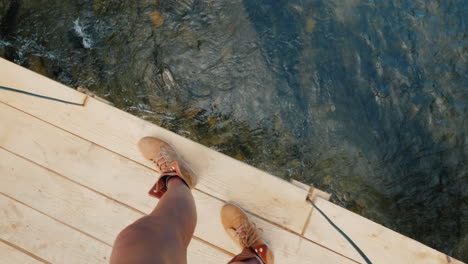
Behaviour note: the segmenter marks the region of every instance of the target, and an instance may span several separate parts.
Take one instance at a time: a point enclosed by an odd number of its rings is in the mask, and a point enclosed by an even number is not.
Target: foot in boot
[[[189,188],[194,188],[198,177],[191,167],[184,161],[170,144],[160,139],[152,137],[146,137],[141,139],[138,143],[139,148],[143,156],[154,163],[157,169],[161,174],[157,182],[150,191],[150,195],[160,198],[167,190],[167,183],[169,178],[177,176],[180,177]]]
[[[256,227],[255,223],[251,222],[245,212],[237,206],[232,204],[226,204],[221,211],[221,217],[222,223],[226,232],[237,245],[243,250],[241,254],[237,255],[231,262],[247,260],[256,258],[260,264],[274,264],[274,257],[271,250],[262,238],[262,230]]]

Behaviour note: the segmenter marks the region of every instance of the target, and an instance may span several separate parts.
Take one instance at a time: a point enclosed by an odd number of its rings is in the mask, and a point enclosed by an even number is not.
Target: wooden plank
[[[320,190],[314,187],[303,183],[296,180],[292,180],[291,183],[296,186],[308,192],[308,198],[312,201],[313,201],[318,197],[323,198],[321,199],[329,200],[331,196],[332,195],[328,193]]]
[[[310,192],[311,186],[308,185],[293,179],[292,181],[291,179],[291,183],[296,186],[308,192]]]
[[[117,234],[131,223],[143,216],[143,213],[131,209],[68,180],[46,169],[27,161],[0,148],[0,173],[2,181],[0,188],[1,192],[48,215],[108,244],[112,245]],[[228,261],[233,257],[198,240],[193,240],[188,249],[188,260],[192,263],[210,263],[215,264]]]
[[[124,229],[128,225],[144,215],[128,208],[108,198],[107,198],[55,174],[41,167],[1,149],[0,150],[0,171],[1,179],[0,192],[1,192],[46,214],[52,217],[70,225],[103,241],[109,245],[112,245],[115,238],[120,230]]]
[[[111,251],[111,247],[91,238],[40,213],[1,194],[0,195],[0,238],[12,244],[18,245],[25,250],[49,262],[56,263],[107,263]]]
[[[182,156],[198,171],[201,177],[197,188],[223,200],[235,202],[250,211],[296,232],[301,232],[311,208],[306,202],[307,192],[281,179],[268,174],[152,124],[91,98],[87,100],[86,107],[78,107],[40,99],[33,97],[0,90],[0,101],[13,106],[113,151],[147,166],[152,167],[150,163],[142,158],[137,148],[137,141],[144,136],[158,136],[169,141],[182,152]],[[76,101],[82,100],[83,95],[76,91],[0,58],[0,85],[8,86],[35,93],[44,93]]]
[[[444,254],[369,220],[336,205],[321,198],[317,198],[315,202],[317,206],[359,246],[373,263],[393,263],[406,264],[420,263],[431,264],[462,263]],[[363,261],[357,252],[323,217],[318,211],[313,210],[310,221],[304,236],[314,241],[320,241],[324,245],[356,260]]]
[[[293,263],[297,264],[324,263],[357,263],[315,244],[285,230],[271,224],[259,218],[249,214],[249,216],[256,225],[263,230],[263,236],[275,253],[275,259],[276,263]],[[202,232],[210,232],[215,233],[218,240],[213,239],[211,242],[220,245],[224,248],[229,248],[230,252],[238,253],[240,251],[230,239],[227,243],[219,238],[227,238],[227,236],[222,228],[219,213],[224,203],[213,199],[207,195],[201,194],[196,194],[195,197],[199,218],[198,225],[205,225]],[[199,234],[203,237],[205,235]]]
[[[325,192],[313,187],[311,187],[311,189],[309,193],[309,198],[311,201],[315,201],[319,197],[325,200],[329,200],[331,196],[331,194]]]
[[[62,106],[63,111],[56,111],[57,107],[56,103],[43,101],[5,92],[0,92],[0,100],[14,106],[74,133],[78,133],[88,139],[145,165],[150,166],[147,162],[142,160],[135,147],[135,143],[140,137],[148,135],[157,135],[171,140],[177,146],[184,146],[184,157],[197,157],[188,161],[201,172],[202,176],[199,187],[202,190],[226,200],[234,201],[251,211],[297,232],[300,232],[301,221],[305,221],[309,207],[303,203],[304,190],[297,187],[291,188],[292,185],[251,168],[241,163],[237,166],[235,161],[177,136],[167,131],[112,108],[91,100],[87,106],[79,109],[72,106]],[[18,79],[33,79],[40,78],[17,66],[11,66],[8,62],[0,61],[2,85],[15,84],[15,88],[30,89],[29,84],[10,82],[11,78]],[[52,95],[56,95],[62,90],[74,99],[76,93],[72,90],[63,90],[65,87],[56,83],[51,83],[48,88]],[[119,131],[122,124],[130,124],[125,131]],[[244,192],[237,190],[244,190],[247,181],[250,188]],[[245,195],[250,191],[257,195],[249,197]],[[235,170],[225,172],[225,168],[232,168],[234,164]],[[4,70],[12,68],[10,72]],[[3,74],[13,76],[9,78]],[[82,122],[78,120],[87,120],[87,122]],[[135,201],[142,202],[141,198]],[[260,201],[252,204],[251,201]],[[265,188],[273,182],[272,186]],[[270,200],[274,202],[269,206]],[[233,182],[232,188],[228,187]],[[218,175],[227,175],[222,177]]]
[[[10,125],[6,127],[0,127],[0,145],[5,148],[61,174],[81,184],[89,187],[114,199],[147,213],[151,211],[157,200],[148,197],[146,193],[147,187],[153,183],[155,176],[153,171],[59,129],[45,123],[26,114],[4,105],[0,104],[0,118]],[[312,259],[322,263],[350,263],[350,261],[332,252],[303,239],[289,232],[260,219],[256,218],[258,225],[269,232],[264,233],[270,242],[277,255],[277,260],[281,263],[287,263],[293,258],[295,263],[309,263]],[[239,251],[225,233],[221,225],[219,213],[224,203],[219,200],[198,191],[194,191],[198,212],[198,222],[195,234],[200,238],[234,253]],[[149,199],[148,202],[136,202],[137,196],[141,199]],[[33,203],[33,195],[28,202]],[[38,202],[36,206],[41,206],[42,202]],[[18,165],[13,167],[22,167],[25,165]],[[34,192],[33,189],[24,192]],[[24,198],[28,195],[19,195]],[[50,196],[61,195],[58,193]],[[65,186],[61,182],[59,186]]]
[[[257,226],[263,230],[263,236],[265,240],[272,247],[275,254],[275,263],[282,263],[306,264],[315,263],[335,263],[333,264],[346,263],[352,264],[359,263],[347,258],[339,255],[325,248],[312,243],[298,236],[293,235],[281,229],[275,227],[262,221],[256,217],[250,215],[250,217]]]
[[[16,71],[17,68],[25,69],[20,66],[4,59],[0,57],[0,85],[10,88],[33,92],[41,95],[73,102],[76,103],[83,103],[88,96],[68,87],[64,86],[57,82],[35,73],[35,78],[29,78]],[[35,98],[38,100],[33,100],[31,103],[40,105],[46,99]],[[51,87],[59,86],[63,86],[63,89],[48,89]],[[20,97],[28,98],[29,95],[20,94]],[[31,89],[25,90],[24,87],[31,87]],[[4,92],[8,94],[12,92]],[[57,103],[61,105],[63,103]]]
[[[39,261],[32,257],[18,250],[13,247],[2,242],[0,242],[0,264],[13,264],[11,263],[20,264],[43,264],[44,262]]]
[[[149,169],[87,141],[68,133],[3,104],[0,104],[0,119],[10,126],[0,126],[0,146],[8,150],[19,154],[76,182],[132,207],[146,214],[150,213],[156,205],[158,200],[149,196],[147,192],[157,178],[157,174]],[[213,233],[213,226],[208,224],[213,220],[209,219],[213,212],[208,199],[204,199],[198,208],[199,224],[195,234],[206,241],[216,241],[216,245],[227,245],[227,249],[231,251],[237,251],[236,247],[230,247],[230,239],[219,235],[222,230],[222,226],[218,225],[217,233]],[[195,198],[204,196],[195,191]]]

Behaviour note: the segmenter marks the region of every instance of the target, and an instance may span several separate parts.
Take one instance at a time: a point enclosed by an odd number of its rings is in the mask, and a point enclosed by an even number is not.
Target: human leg
[[[186,263],[187,247],[193,235],[196,223],[196,209],[194,200],[190,189],[195,186],[197,179],[195,172],[189,166],[179,155],[172,146],[160,139],[148,137],[142,139],[138,144],[144,157],[154,162],[156,168],[160,173],[160,178],[151,190],[150,194],[160,199],[155,209],[147,216],[143,217],[123,230],[116,239],[111,257],[110,264],[132,263],[145,264]]]
[[[242,262],[233,262],[229,264],[258,264],[258,261],[253,259],[249,259],[251,260],[247,260]]]
[[[194,200],[190,190],[179,178],[170,178],[167,191],[151,214],[140,219],[123,230],[118,236],[114,244],[110,264],[131,263],[137,263],[142,264],[149,263],[153,264],[178,263],[186,263],[187,247],[193,235],[196,223],[196,209]]]

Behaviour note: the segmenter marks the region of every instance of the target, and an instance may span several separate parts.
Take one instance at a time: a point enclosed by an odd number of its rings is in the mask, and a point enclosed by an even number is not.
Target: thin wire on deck
[[[348,236],[337,226],[333,222],[324,212],[317,207],[313,201],[308,198],[307,197],[307,201],[311,203],[313,207],[317,209],[334,228],[346,239],[363,258],[366,262],[368,264],[372,264],[372,263],[365,254],[352,240],[349,236]],[[45,99],[59,102],[67,104],[75,105],[80,106],[84,106],[84,104],[82,103],[77,103],[64,100],[50,97],[37,94],[24,91],[7,87],[1,86],[0,85],[0,89],[20,93]]]
[[[37,94],[28,92],[21,90],[11,88],[2,86],[0,86],[0,89],[9,91],[14,92],[20,93],[45,99],[59,102],[67,104],[75,105],[80,106],[84,106],[84,103],[77,103],[64,100],[60,99]]]
[[[372,264],[372,263],[362,250],[358,247],[350,237],[335,224],[334,223],[322,210],[317,207],[313,201],[309,198],[307,198],[307,201],[312,204],[314,208],[318,210],[330,224],[346,239],[361,256],[366,262],[368,264]]]

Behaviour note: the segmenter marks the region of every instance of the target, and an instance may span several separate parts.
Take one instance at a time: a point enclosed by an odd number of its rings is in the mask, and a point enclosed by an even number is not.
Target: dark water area
[[[468,262],[468,110],[467,27],[468,1],[390,0],[307,0],[206,1],[202,0],[130,1],[104,0],[53,1],[0,0],[0,56],[8,59],[70,86],[87,88],[122,109],[285,179],[296,179],[332,193],[334,202],[390,228],[464,261]]]

